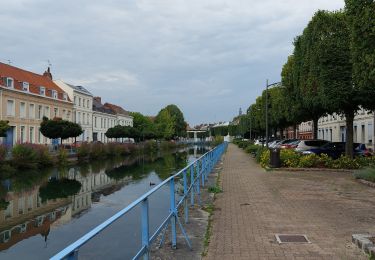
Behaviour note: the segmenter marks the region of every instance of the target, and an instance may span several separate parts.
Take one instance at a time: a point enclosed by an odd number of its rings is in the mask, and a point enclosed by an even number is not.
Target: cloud
[[[203,122],[228,120],[238,113],[239,106],[246,109],[262,91],[267,77],[272,81],[279,81],[281,68],[291,51],[294,37],[300,34],[314,13],[319,9],[335,10],[344,7],[344,0],[261,0],[136,0],[110,0],[106,1],[92,0],[75,0],[58,1],[36,0],[22,0],[4,1],[0,0],[0,29],[2,33],[0,37],[2,49],[0,60],[5,61],[10,58],[14,65],[37,72],[44,72],[48,59],[53,63],[52,70],[55,78],[60,78],[70,83],[83,85],[105,100],[118,103],[127,109],[155,115],[165,104],[174,103],[181,107],[188,121],[192,124]]]

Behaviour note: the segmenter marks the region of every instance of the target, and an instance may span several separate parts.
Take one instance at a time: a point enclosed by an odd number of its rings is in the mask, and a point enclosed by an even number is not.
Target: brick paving
[[[252,158],[234,145],[230,144],[224,160],[224,166],[221,176],[222,193],[217,196],[213,218],[213,231],[206,259],[313,259],[368,259],[365,255],[351,243],[351,235],[355,233],[375,233],[375,189],[356,182],[349,173],[321,172],[267,172],[259,167]],[[312,244],[277,244],[274,235],[278,233],[299,234],[306,234]]]

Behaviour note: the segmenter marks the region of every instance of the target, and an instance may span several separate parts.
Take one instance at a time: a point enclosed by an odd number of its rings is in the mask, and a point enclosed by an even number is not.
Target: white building
[[[341,115],[333,114],[320,118],[318,122],[318,138],[334,142],[346,142],[346,125],[345,116]],[[354,119],[353,130],[353,141],[359,143],[363,143],[370,147],[374,146],[374,114],[361,108],[358,112]]]
[[[93,102],[93,108],[92,106],[93,112],[92,122],[93,124],[93,141],[100,141],[106,144],[109,140],[105,135],[108,129],[117,125],[117,117],[114,111],[104,106],[101,102],[101,98],[99,97],[94,97]]]
[[[87,90],[81,86],[74,86],[70,84],[65,83],[60,80],[56,80],[55,83],[56,84],[67,93],[70,99],[73,100],[73,122],[80,124],[82,128],[83,132],[76,140],[83,141],[93,141],[93,125],[92,121],[93,113],[93,95]]]
[[[126,126],[130,126],[133,127],[133,118],[128,111],[124,110],[122,107],[109,103],[105,103],[104,106],[105,108],[109,109],[116,114],[116,125]]]

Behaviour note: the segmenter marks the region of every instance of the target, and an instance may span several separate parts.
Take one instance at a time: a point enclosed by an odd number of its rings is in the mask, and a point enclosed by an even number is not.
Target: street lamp
[[[268,80],[267,78],[266,85],[266,97],[265,112],[266,116],[265,114],[266,120],[266,147],[268,148],[269,135],[268,130],[269,132],[268,125],[268,88],[272,86],[281,84],[281,82],[278,82],[270,84],[269,85]]]

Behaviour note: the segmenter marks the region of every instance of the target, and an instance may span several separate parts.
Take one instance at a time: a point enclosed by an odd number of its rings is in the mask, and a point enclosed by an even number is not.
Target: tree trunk
[[[374,117],[373,122],[373,136],[372,141],[374,152],[375,150],[375,109],[373,112]]]
[[[297,126],[295,123],[293,126],[294,139],[298,139]]]
[[[316,119],[313,119],[313,139],[318,139],[318,118],[314,118]]]
[[[353,130],[354,112],[352,111],[348,112],[345,112],[346,122],[346,141],[345,150],[346,154],[349,158],[353,158],[354,157],[353,150]]]

